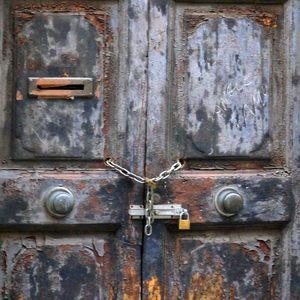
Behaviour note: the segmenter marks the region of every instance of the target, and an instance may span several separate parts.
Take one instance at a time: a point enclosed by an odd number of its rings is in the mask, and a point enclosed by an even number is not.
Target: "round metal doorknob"
[[[47,212],[52,216],[61,218],[67,216],[72,210],[74,206],[74,199],[73,195],[67,188],[61,187],[56,187],[49,190],[48,190],[44,196],[44,199]]]
[[[242,195],[234,188],[222,188],[218,193],[215,198],[215,206],[217,210],[221,215],[226,216],[231,216],[235,215],[240,212],[243,208],[243,203],[244,201]]]

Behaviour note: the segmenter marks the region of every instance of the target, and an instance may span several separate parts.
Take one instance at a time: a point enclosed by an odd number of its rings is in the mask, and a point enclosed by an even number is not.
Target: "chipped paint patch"
[[[134,266],[130,266],[126,265],[124,268],[124,274],[126,279],[123,280],[122,286],[123,296],[123,300],[130,300],[139,299],[140,295],[140,291],[139,278],[137,274],[136,269]]]
[[[18,90],[16,94],[16,100],[20,101],[23,100],[23,96],[21,92]]]
[[[221,299],[226,295],[224,290],[223,290],[222,286],[224,279],[219,273],[215,272],[205,275],[204,276],[199,273],[201,272],[196,272],[192,274],[192,284],[190,292],[189,290],[188,299],[191,300],[210,300]]]
[[[152,278],[146,282],[147,289],[149,293],[148,299],[151,300],[160,300],[162,299],[161,292],[161,286],[159,285],[159,281],[157,276],[152,276]]]
[[[97,80],[96,89],[95,88],[95,93],[94,93],[96,98],[99,100],[101,99],[101,88],[102,84],[103,76],[100,76],[99,80]]]
[[[170,269],[168,281],[176,283],[169,288],[170,295],[175,295],[179,289],[181,298],[190,300],[209,299],[227,299],[228,295],[233,299],[263,299],[269,295],[273,299],[278,299],[278,295],[280,287],[280,231],[258,231],[250,230],[247,232],[240,230],[233,233],[227,232],[207,231],[203,233],[175,234],[171,250],[167,253],[173,253],[172,257],[168,257],[169,265]],[[259,241],[254,237],[259,236]]]

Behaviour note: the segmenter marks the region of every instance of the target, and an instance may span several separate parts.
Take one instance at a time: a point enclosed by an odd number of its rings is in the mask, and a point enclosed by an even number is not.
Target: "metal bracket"
[[[179,218],[182,212],[187,213],[187,209],[181,208],[183,207],[179,204],[161,204],[155,205],[154,203],[153,207],[154,215],[154,219],[179,219]],[[143,205],[130,205],[129,211],[129,215],[131,219],[140,219],[144,218],[146,214],[146,210]]]

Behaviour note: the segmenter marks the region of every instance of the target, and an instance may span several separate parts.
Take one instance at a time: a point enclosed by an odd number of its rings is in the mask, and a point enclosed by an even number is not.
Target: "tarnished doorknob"
[[[226,188],[221,189],[217,194],[215,198],[215,206],[217,210],[221,215],[226,216],[232,216],[236,214],[242,210],[243,208],[243,203],[244,201],[242,196],[239,192],[239,191],[234,188],[230,187],[226,187]]]
[[[74,206],[74,199],[73,195],[67,188],[61,187],[54,187],[47,191],[45,195],[44,196],[45,206],[48,213],[52,216],[60,218],[63,217],[67,216],[72,210]]]

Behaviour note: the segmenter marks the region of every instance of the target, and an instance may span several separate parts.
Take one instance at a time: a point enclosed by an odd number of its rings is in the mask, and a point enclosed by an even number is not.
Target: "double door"
[[[0,237],[1,257],[0,278],[2,299],[261,299],[296,299],[300,297],[299,258],[299,111],[299,31],[300,3],[296,0],[241,4],[237,1],[230,2],[129,0],[123,1],[2,1],[0,5],[0,61],[1,65],[0,116]],[[155,178],[178,161],[182,167],[156,183],[153,200],[155,205],[150,232],[146,222],[147,185],[133,179],[135,173],[142,178]],[[169,209],[177,207],[188,212],[191,225],[189,230],[178,230],[178,210],[165,218],[159,213],[162,207]],[[123,168],[122,174],[105,164],[107,158]],[[133,215],[136,207],[140,217]]]

